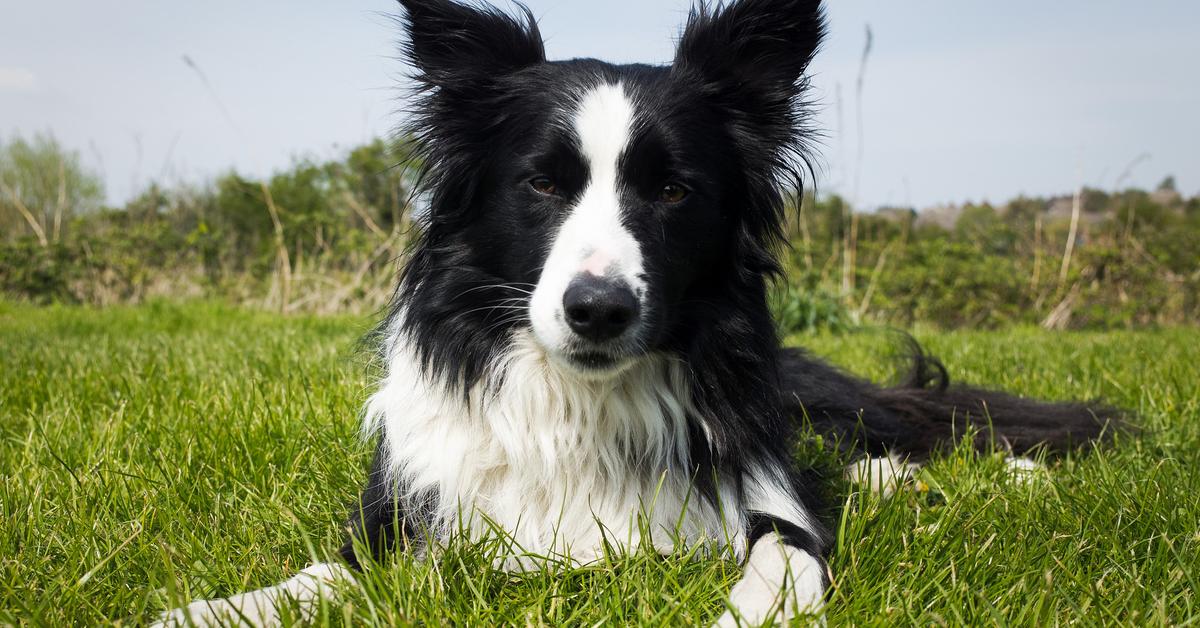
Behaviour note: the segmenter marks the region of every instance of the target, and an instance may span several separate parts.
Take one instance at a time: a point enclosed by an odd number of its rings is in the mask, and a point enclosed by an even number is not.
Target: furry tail
[[[864,451],[871,455],[899,454],[920,461],[937,450],[953,446],[964,437],[973,434],[975,447],[986,452],[994,447],[1020,455],[1043,449],[1050,455],[1098,443],[1114,433],[1128,429],[1124,412],[1097,402],[1048,402],[1021,398],[1008,393],[961,385],[951,385],[945,367],[936,359],[929,356],[910,337],[911,369],[903,382],[893,387],[881,387],[840,372],[794,349],[786,349],[779,358],[786,403],[809,420],[818,433],[835,439],[843,447]]]

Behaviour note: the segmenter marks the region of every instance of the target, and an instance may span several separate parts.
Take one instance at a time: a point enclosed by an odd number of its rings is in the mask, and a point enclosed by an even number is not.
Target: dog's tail
[[[951,385],[946,368],[909,337],[910,370],[904,380],[894,387],[881,387],[843,373],[791,348],[780,355],[781,377],[784,385],[785,401],[797,414],[806,417],[818,433],[834,439],[842,448],[866,452],[872,456],[894,454],[921,461],[937,450],[952,447],[968,435],[980,451],[1005,450],[1020,456],[1041,450],[1051,455],[1096,444],[1115,433],[1129,430],[1126,413],[1099,402],[1050,402],[1027,399],[1007,393],[964,385]]]

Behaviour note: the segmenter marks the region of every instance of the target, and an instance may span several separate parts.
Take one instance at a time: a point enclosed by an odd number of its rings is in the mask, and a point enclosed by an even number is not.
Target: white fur
[[[433,517],[438,537],[454,534],[462,525],[473,538],[489,537],[497,526],[524,551],[546,555],[569,555],[585,563],[596,556],[605,540],[627,550],[641,544],[638,516],[645,516],[654,547],[672,548],[676,531],[684,544],[708,541],[729,542],[737,554],[744,550],[744,505],[738,503],[730,481],[722,492],[720,509],[709,504],[693,491],[686,422],[688,412],[696,416],[682,365],[661,356],[643,358],[615,376],[601,380],[579,376],[550,358],[528,331],[516,332],[510,351],[493,368],[503,378],[477,385],[464,400],[424,376],[406,344],[396,342],[386,380],[368,404],[368,430],[381,432],[394,480],[412,496],[435,495]],[[787,500],[772,476],[753,480],[764,507],[791,520],[804,509],[795,499]]]
[[[759,466],[744,476],[744,501],[740,501],[731,478],[721,483],[718,505],[710,504],[694,490],[686,420],[700,420],[682,364],[662,356],[647,356],[606,379],[585,378],[551,360],[527,329],[516,333],[506,354],[492,367],[498,377],[475,386],[464,399],[430,378],[422,370],[398,323],[388,342],[388,372],[378,391],[369,399],[364,431],[381,436],[392,481],[418,503],[422,496],[433,496],[429,516],[436,540],[443,541],[460,532],[477,541],[501,533],[515,544],[498,566],[516,570],[539,564],[527,555],[551,556],[579,565],[600,558],[603,546],[627,552],[645,543],[664,553],[693,544],[717,542],[739,558],[745,556],[749,513],[763,512],[813,531],[813,517],[789,490],[784,471]],[[181,625],[187,616],[200,625],[219,625],[235,617],[251,625],[278,625],[277,604],[292,598],[307,617],[336,591],[324,585],[350,578],[344,567],[318,564],[279,585],[217,601],[198,601],[162,616],[158,626]],[[821,597],[820,563],[802,551],[783,547],[773,535],[760,541],[748,560],[746,578],[733,589],[732,599],[741,617],[768,617],[768,598],[788,584],[787,614],[814,607]]]
[[[784,470],[759,466],[750,470],[749,475],[744,479],[746,500],[741,506],[748,511],[765,514],[793,524],[808,532],[817,531],[818,525],[806,508],[793,493]]]
[[[921,465],[910,463],[894,454],[881,458],[863,458],[847,466],[844,473],[847,481],[865,487],[872,493],[886,497],[891,495],[905,483],[912,479],[920,468]]]
[[[766,622],[786,624],[798,615],[808,613],[815,614],[820,612],[823,604],[824,586],[822,562],[807,552],[784,544],[775,533],[769,533],[757,541],[746,563],[743,578],[730,590],[729,608],[715,624],[722,627],[745,626],[759,626]]]
[[[348,570],[343,565],[319,563],[308,567],[295,576],[277,585],[218,600],[197,600],[185,607],[175,609],[165,613],[153,624],[152,628],[180,627],[189,625],[202,627],[217,626],[281,626],[283,621],[277,608],[283,604],[292,603],[302,620],[312,620],[321,599],[334,599],[337,584],[353,579]]]
[[[1031,482],[1045,472],[1045,467],[1036,461],[1025,457],[1010,457],[1005,460],[1006,468],[1010,479],[1017,484],[1026,484]]]
[[[813,531],[813,517],[790,491],[783,470],[755,466],[744,479],[744,499],[740,501],[731,478],[723,481],[716,506],[695,493],[686,420],[703,420],[693,402],[683,365],[662,355],[647,356],[605,379],[583,377],[553,361],[528,330],[516,331],[508,351],[493,366],[494,379],[477,384],[464,399],[425,374],[398,323],[388,342],[388,372],[378,391],[369,399],[364,431],[381,436],[393,485],[406,491],[411,503],[430,503],[431,512],[410,514],[431,520],[437,542],[462,532],[472,539],[494,538],[498,532],[515,544],[498,566],[516,570],[539,564],[527,555],[551,556],[579,565],[599,558],[605,546],[628,552],[645,543],[664,553],[688,545],[717,542],[739,558],[745,555],[749,513],[762,512]],[[769,617],[768,595],[789,587],[784,613],[795,613],[819,603],[821,595],[820,563],[800,550],[784,548],[775,537],[763,538],[749,558],[746,578],[733,589],[732,600],[741,617]],[[164,615],[159,625],[176,625],[186,617],[201,625],[217,625],[235,616],[252,625],[278,625],[277,604],[293,598],[307,615],[334,591],[315,585],[349,578],[342,566],[316,565],[280,585],[218,601],[200,601]]]
[[[565,350],[572,334],[565,321],[562,304],[567,287],[574,278],[583,273],[623,280],[641,301],[646,289],[642,256],[639,244],[622,222],[618,162],[628,142],[634,122],[634,107],[621,85],[602,84],[582,94],[569,124],[589,169],[588,183],[576,204],[558,230],[537,286],[531,299],[530,315],[534,332],[543,345],[553,353]]]

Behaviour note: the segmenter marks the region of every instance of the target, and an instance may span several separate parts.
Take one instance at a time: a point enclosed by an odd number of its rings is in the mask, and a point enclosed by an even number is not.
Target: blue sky
[[[844,193],[866,208],[887,204],[924,206],[969,200],[1003,201],[1017,194],[1060,194],[1081,183],[1106,188],[1123,185],[1151,186],[1173,173],[1186,194],[1200,193],[1200,36],[1200,3],[1184,0],[1133,2],[1110,0],[906,0],[834,0],[829,3],[832,36],[812,70],[824,135],[821,190]],[[0,1],[0,138],[50,130],[104,176],[110,200],[118,203],[151,181],[202,182],[230,168],[257,176],[284,167],[299,156],[327,157],[389,130],[402,114],[397,82],[405,69],[394,57],[397,34],[388,15],[396,5],[385,0],[168,2],[157,0],[23,2]],[[690,0],[530,0],[553,58],[596,57],[614,61],[667,62]],[[875,33],[862,102],[862,158],[859,164],[855,83],[867,23]],[[212,90],[183,59],[186,54],[204,74]],[[1121,182],[1129,163],[1147,154]]]

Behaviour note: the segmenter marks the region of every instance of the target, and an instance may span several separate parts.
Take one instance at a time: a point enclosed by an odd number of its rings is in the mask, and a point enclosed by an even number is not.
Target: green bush
[[[44,247],[32,238],[28,237],[10,242],[0,242],[0,288],[4,294],[37,303],[65,302],[70,303],[79,302],[69,288],[82,273],[82,268],[66,246],[58,243]]]
[[[851,313],[836,297],[818,286],[812,285],[799,285],[786,281],[781,281],[770,291],[770,306],[778,330],[781,336],[797,333],[824,330],[838,332],[853,326],[853,318]]]
[[[1030,322],[1025,276],[1014,259],[981,250],[975,246],[942,238],[933,238],[908,243],[903,252],[879,277],[879,289],[882,315],[893,322],[909,325],[919,321],[934,322],[943,327],[991,328],[1018,322]]]
[[[416,167],[412,142],[376,140],[329,161],[302,160],[263,181],[230,172],[201,187],[152,185],[121,208],[99,209],[99,180],[48,135],[28,142],[19,139],[0,147],[0,180],[19,193],[20,206],[0,194],[0,294],[27,301],[103,304],[141,301],[153,297],[210,297],[291,311],[373,310],[387,300],[413,224],[410,205]],[[1116,328],[1197,323],[1200,313],[1200,198],[1184,199],[1167,180],[1156,192],[1083,190],[1075,244],[1065,274],[1062,268],[1072,198],[1018,198],[1005,205],[967,204],[954,215],[931,219],[905,207],[856,214],[840,196],[805,197],[802,211],[791,212],[787,227],[791,245],[783,252],[785,275],[770,292],[770,304],[782,333],[848,328],[863,322],[908,326],[918,323],[951,328],[1047,323],[1070,328]]]

